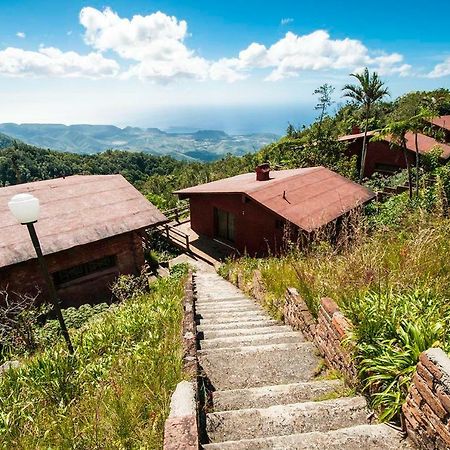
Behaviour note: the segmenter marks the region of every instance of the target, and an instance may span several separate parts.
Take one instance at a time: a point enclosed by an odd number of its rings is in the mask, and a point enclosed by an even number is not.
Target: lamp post
[[[35,230],[34,223],[38,220],[40,209],[39,199],[30,194],[23,193],[13,196],[8,203],[8,207],[18,222],[24,225],[26,225],[37,256],[38,261],[44,280],[47,286],[54,309],[64,338],[66,342],[70,355],[74,352],[70,337],[62,314],[57,295],[55,286],[49,272],[45,259],[43,255],[38,237]]]

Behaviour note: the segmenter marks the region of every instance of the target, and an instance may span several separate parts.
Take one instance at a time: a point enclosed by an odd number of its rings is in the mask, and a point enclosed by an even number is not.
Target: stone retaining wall
[[[199,446],[197,397],[198,389],[197,383],[198,365],[196,341],[196,329],[192,273],[189,273],[185,288],[185,294],[183,302],[184,313],[182,330],[183,344],[183,371],[190,379],[180,382],[177,386],[171,400],[170,411],[169,416],[165,423],[164,436],[164,450],[198,450]]]
[[[306,338],[314,342],[320,350],[328,365],[333,368],[340,371],[347,379],[350,384],[355,384],[357,379],[357,372],[352,360],[351,355],[352,351],[345,343],[345,339],[351,328],[351,324],[340,311],[336,303],[331,298],[323,298],[319,307],[317,320],[314,318],[305,302],[294,288],[288,288],[286,292],[284,310],[284,317],[285,323],[302,332]]]
[[[406,429],[410,437],[422,448],[432,450],[444,450],[450,448],[450,360],[446,353],[439,348],[432,348],[421,354],[416,372],[413,377],[407,398],[403,408]]]

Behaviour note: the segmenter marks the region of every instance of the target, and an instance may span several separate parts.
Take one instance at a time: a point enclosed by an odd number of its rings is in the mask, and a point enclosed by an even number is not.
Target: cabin
[[[8,201],[17,193],[30,193],[39,199],[41,207],[40,219],[34,225],[59,297],[64,307],[111,300],[111,285],[119,274],[139,274],[144,263],[143,237],[145,230],[166,222],[167,218],[138,191],[120,175],[81,176],[77,175],[68,177],[11,186],[0,188],[0,289],[6,289],[10,292],[27,293],[34,296],[39,292],[38,300],[45,300],[49,296],[38,265],[35,252],[26,227],[16,222],[8,207]]]
[[[370,177],[375,173],[379,173],[383,175],[391,175],[398,171],[406,168],[406,163],[403,151],[399,146],[393,143],[392,139],[388,136],[382,140],[374,141],[370,139],[377,133],[374,131],[369,131],[367,137],[367,150],[364,174],[364,177]],[[442,116],[431,120],[431,125],[435,131],[440,129],[443,142],[439,141],[434,138],[421,133],[417,133],[417,144],[420,155],[424,155],[429,154],[432,150],[437,149],[441,150],[440,159],[443,164],[448,161],[450,157],[450,116]],[[359,168],[361,157],[364,134],[359,129],[354,128],[353,133],[349,135],[339,137],[338,141],[347,143],[346,155],[351,156],[357,155]],[[406,133],[406,143],[407,157],[410,165],[415,166],[416,150],[416,135],[413,133]]]
[[[265,164],[256,168],[256,173],[248,173],[176,191],[180,199],[189,199],[191,228],[198,234],[223,243],[236,249],[239,253],[260,256],[280,252],[288,229],[291,234],[307,236],[372,199],[375,195],[370,190],[324,167],[318,167],[273,171]]]

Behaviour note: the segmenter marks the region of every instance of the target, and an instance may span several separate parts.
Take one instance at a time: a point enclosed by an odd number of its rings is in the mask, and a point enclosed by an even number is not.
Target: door
[[[216,228],[215,233],[216,237],[232,242],[236,241],[235,240],[235,218],[234,214],[228,212],[217,208],[215,208],[215,214]]]

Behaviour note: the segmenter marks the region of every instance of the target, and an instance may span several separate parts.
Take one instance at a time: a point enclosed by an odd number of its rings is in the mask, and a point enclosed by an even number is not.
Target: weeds
[[[178,271],[176,276],[158,280],[152,287],[150,293],[128,299],[121,305],[96,316],[73,334],[76,351],[73,356],[68,355],[62,342],[23,361],[21,368],[8,371],[0,380],[0,448],[11,449],[49,448],[68,449],[127,449],[142,448],[155,449],[161,447],[164,421],[168,412],[170,396],[177,383],[182,377],[180,331],[182,312],[181,300],[183,293],[182,271]]]

